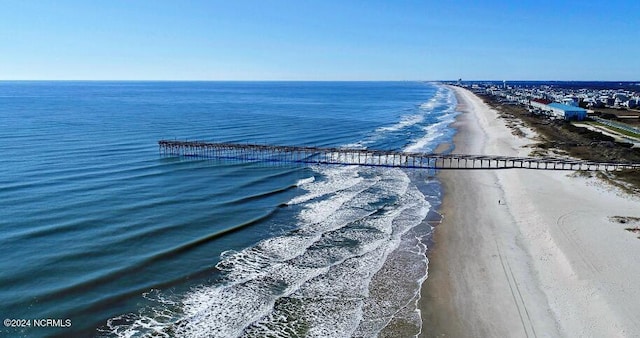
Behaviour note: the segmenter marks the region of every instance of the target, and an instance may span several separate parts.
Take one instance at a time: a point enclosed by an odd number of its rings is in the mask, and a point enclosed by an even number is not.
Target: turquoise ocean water
[[[419,331],[420,317],[415,307],[420,283],[426,278],[427,262],[424,255],[431,228],[423,221],[439,201],[439,189],[431,174],[418,171],[369,167],[280,165],[159,156],[157,140],[168,139],[348,147],[431,152],[438,144],[450,141],[455,130],[449,127],[455,115],[455,98],[449,90],[433,83],[403,82],[0,82],[0,233],[0,313],[4,319],[70,319],[70,328],[0,327],[0,336],[222,336],[374,336],[399,325]]]

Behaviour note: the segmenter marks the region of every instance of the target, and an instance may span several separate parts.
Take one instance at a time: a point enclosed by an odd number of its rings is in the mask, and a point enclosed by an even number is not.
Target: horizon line
[[[419,79],[407,80],[337,80],[293,80],[281,79],[275,80],[271,79],[265,80],[256,79],[252,80],[230,79],[205,80],[203,79],[0,79],[0,82],[439,82],[458,82],[458,79],[438,80],[423,80]],[[483,79],[481,80],[461,80],[462,83],[469,82],[608,82],[631,83],[636,82],[640,85],[640,80],[563,80],[517,79],[513,80],[495,79]]]

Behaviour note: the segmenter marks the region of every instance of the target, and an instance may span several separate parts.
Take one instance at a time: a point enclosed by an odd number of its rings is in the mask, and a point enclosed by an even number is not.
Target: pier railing
[[[640,169],[640,163],[606,162],[599,162],[554,158],[541,158],[477,155],[451,154],[435,154],[361,149],[331,148],[300,146],[287,146],[252,144],[226,143],[218,143],[191,141],[161,140],[159,144],[159,152],[165,156],[185,156],[209,158],[222,158],[246,161],[281,162],[319,164],[333,164],[433,169],[496,169],[519,168],[549,170],[616,170],[626,168]]]

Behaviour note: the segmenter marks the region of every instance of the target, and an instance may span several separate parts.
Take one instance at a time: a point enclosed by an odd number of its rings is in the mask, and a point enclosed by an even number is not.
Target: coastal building
[[[553,101],[539,98],[538,99],[534,99],[530,100],[530,106],[541,111],[547,111],[548,109],[547,105]]]
[[[552,115],[562,119],[569,120],[584,120],[587,115],[587,111],[582,108],[553,102],[547,105],[548,109]]]

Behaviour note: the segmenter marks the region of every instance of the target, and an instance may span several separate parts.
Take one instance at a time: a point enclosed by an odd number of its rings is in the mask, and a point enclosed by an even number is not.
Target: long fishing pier
[[[159,140],[159,154],[166,156],[180,156],[229,159],[244,161],[277,162],[319,164],[353,165],[432,169],[499,169],[518,168],[548,170],[606,170],[610,171],[627,168],[640,169],[640,163],[599,162],[554,158],[541,158],[452,154],[436,154],[360,149],[309,147],[303,146],[287,146],[229,143],[217,143],[193,141]]]

